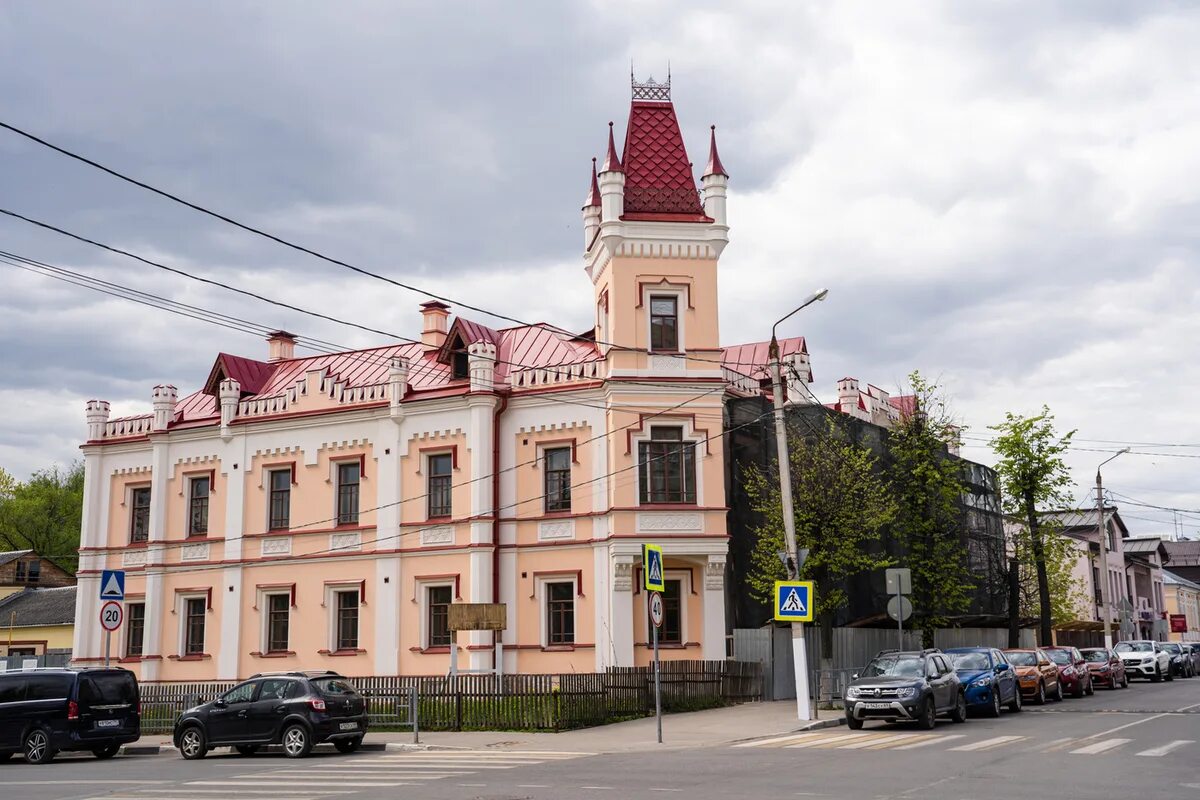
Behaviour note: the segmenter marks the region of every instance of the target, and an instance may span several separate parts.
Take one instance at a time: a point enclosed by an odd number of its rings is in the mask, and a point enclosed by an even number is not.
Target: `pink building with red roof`
[[[725,398],[760,393],[767,379],[765,343],[721,348],[718,325],[718,260],[728,241],[725,170],[710,133],[709,158],[698,190],[667,84],[636,84],[621,154],[612,131],[583,208],[585,272],[593,288],[595,328],[581,335],[543,323],[496,329],[460,316],[439,300],[421,304],[419,338],[350,353],[296,355],[297,337],[280,330],[269,338],[264,358],[218,353],[207,377],[191,376],[198,390],[181,396],[173,385],[154,387],[152,414],[113,420],[106,401],[89,402],[78,620],[95,619],[100,569],[127,571],[127,621],[114,642],[114,654],[144,680],[232,679],[267,670],[333,668],[349,675],[446,674],[454,651],[460,668],[512,672],[588,671],[649,662],[646,593],[641,590],[641,544],[658,543],[665,551],[665,657],[724,658],[726,517],[722,415]],[[508,626],[502,633],[448,631],[448,606],[460,602],[505,604]],[[811,375],[803,339],[783,341],[792,402],[804,398]],[[94,625],[78,625],[73,653],[82,664],[103,658],[103,640]]]

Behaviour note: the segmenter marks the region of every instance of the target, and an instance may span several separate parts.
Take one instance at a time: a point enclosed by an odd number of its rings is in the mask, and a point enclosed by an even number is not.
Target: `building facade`
[[[1170,640],[1184,642],[1200,642],[1200,584],[1183,578],[1168,570],[1163,573],[1164,596]]]
[[[35,551],[26,549],[13,551],[0,552],[0,599],[28,588],[53,588],[75,585],[75,579],[71,573],[54,562],[41,556]]]
[[[89,402],[78,619],[95,618],[100,569],[127,570],[127,611],[116,649],[143,680],[234,678],[269,669],[335,668],[349,675],[446,674],[454,647],[460,669],[545,673],[648,663],[647,595],[639,590],[641,545],[651,541],[665,548],[667,581],[664,658],[725,657],[726,511],[721,410],[726,396],[758,392],[753,366],[729,361],[718,339],[718,261],[728,240],[725,173],[713,137],[699,192],[666,84],[635,84],[623,151],[619,155],[610,124],[606,156],[593,173],[583,210],[584,262],[596,324],[580,335],[544,323],[496,329],[460,316],[438,300],[421,305],[421,338],[355,352],[298,357],[296,337],[281,331],[270,337],[264,359],[219,354],[200,390],[181,397],[172,385],[155,386],[149,415],[110,420],[107,402]],[[501,633],[448,631],[448,606],[457,602],[504,603],[508,627]],[[103,650],[95,625],[75,631],[76,662],[94,662]]]

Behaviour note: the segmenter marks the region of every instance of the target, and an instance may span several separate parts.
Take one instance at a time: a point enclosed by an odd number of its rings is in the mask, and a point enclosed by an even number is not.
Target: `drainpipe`
[[[493,603],[499,603],[501,595],[500,588],[500,461],[500,419],[508,405],[509,395],[500,393],[500,399],[494,411],[493,430],[492,489],[493,496],[492,531],[493,557],[492,571],[493,591]],[[497,651],[496,642],[502,638],[502,632],[493,632],[493,669],[497,668]]]

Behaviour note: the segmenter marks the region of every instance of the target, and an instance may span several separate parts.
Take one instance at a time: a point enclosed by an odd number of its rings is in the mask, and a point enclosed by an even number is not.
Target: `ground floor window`
[[[545,583],[546,627],[546,645],[551,646],[571,645],[575,643],[574,613],[575,585],[571,580]]]
[[[360,595],[358,589],[344,591],[336,591],[335,596],[335,650],[354,650],[359,648],[359,615]]]

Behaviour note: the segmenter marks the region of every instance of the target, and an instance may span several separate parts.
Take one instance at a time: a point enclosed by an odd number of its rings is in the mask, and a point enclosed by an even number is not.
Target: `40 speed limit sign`
[[[100,610],[100,623],[103,629],[110,633],[117,630],[121,626],[123,619],[123,606],[119,603],[114,601],[110,601],[103,604]]]

